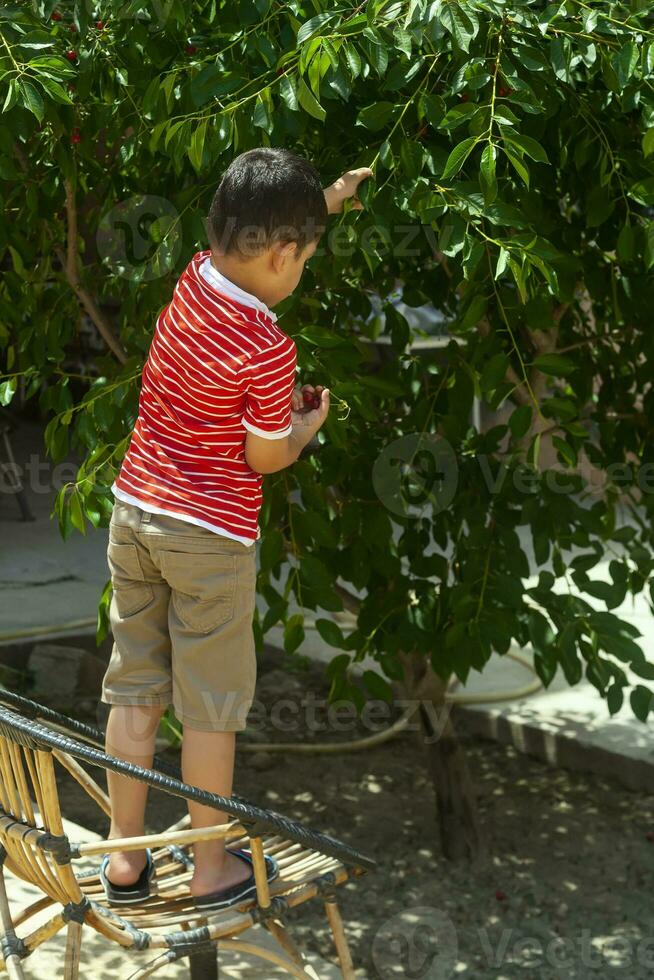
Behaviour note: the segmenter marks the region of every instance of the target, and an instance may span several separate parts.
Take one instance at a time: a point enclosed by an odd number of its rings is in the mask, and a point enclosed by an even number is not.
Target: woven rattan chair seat
[[[67,927],[68,935],[64,980],[78,980],[82,930],[86,925],[127,952],[160,951],[155,960],[129,975],[130,980],[148,977],[171,961],[191,956],[191,980],[217,980],[216,951],[241,949],[279,967],[296,977],[314,980],[315,974],[294,943],[283,920],[287,912],[317,897],[323,902],[336,947],[344,980],[356,978],[336,900],[337,886],[376,867],[373,859],[342,841],[236,796],[220,797],[184,783],[175,765],[156,758],[152,769],[140,768],[103,752],[103,732],[11,692],[0,690],[0,910],[2,922],[0,969],[7,969],[11,980],[25,979],[21,961],[57,931]],[[83,765],[116,772],[145,783],[154,789],[213,807],[228,818],[210,828],[191,830],[188,815],[166,831],[136,839],[77,842],[65,834],[54,767],[56,762],[69,772],[107,816],[110,810],[108,797]],[[229,848],[246,847],[252,854],[257,893],[243,902],[218,912],[197,911],[188,887],[193,872],[192,849],[194,841],[221,837]],[[145,901],[117,908],[108,904],[99,876],[101,856],[106,850],[143,847],[151,847],[156,870],[157,892]],[[6,892],[5,868],[40,889],[44,897],[13,914]],[[236,937],[260,923],[276,938],[280,953]],[[279,867],[279,877],[267,882],[264,855],[273,855]],[[34,915],[49,911],[51,918],[26,932]]]

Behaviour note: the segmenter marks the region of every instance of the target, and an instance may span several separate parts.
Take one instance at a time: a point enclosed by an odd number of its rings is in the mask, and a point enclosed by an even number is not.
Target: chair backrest
[[[41,832],[61,837],[63,832],[52,759],[52,753],[61,760],[68,756],[96,767],[118,773],[143,782],[155,789],[212,807],[237,819],[251,837],[272,833],[340,860],[358,874],[377,867],[375,860],[340,840],[292,820],[277,812],[254,805],[235,795],[224,797],[184,783],[176,766],[164,765],[155,757],[158,769],[146,769],[108,754],[97,747],[103,743],[103,733],[75,719],[71,719],[12,692],[0,689],[0,739],[23,748],[24,758],[32,757],[32,785],[38,782],[42,798],[46,795],[42,787],[47,785],[47,799],[43,799],[44,812],[39,808],[43,822]],[[36,846],[60,848],[55,857],[60,864],[65,857],[67,839],[65,843],[42,841]],[[6,802],[20,811],[21,801],[14,788],[13,797]],[[0,819],[0,834],[17,833],[16,828],[1,829],[4,825]],[[9,767],[8,775],[14,784],[13,767]],[[70,872],[77,892],[80,888]],[[27,831],[34,825],[25,823]],[[17,816],[8,819],[18,820]]]
[[[17,727],[13,722],[18,716],[4,708],[0,708],[0,840],[6,866],[15,874],[38,887],[53,899],[64,904],[80,901],[83,897],[70,865],[69,844],[63,828],[59,799],[51,749],[31,737],[24,727]]]

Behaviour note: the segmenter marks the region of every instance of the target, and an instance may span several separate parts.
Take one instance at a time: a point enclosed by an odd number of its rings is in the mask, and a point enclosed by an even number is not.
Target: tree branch
[[[110,324],[81,282],[79,274],[78,249],[77,243],[78,231],[77,212],[73,187],[70,179],[65,179],[67,226],[67,243],[66,254],[58,244],[53,247],[68,282],[109,348],[121,364],[125,364],[128,358],[121,346]],[[16,140],[14,144],[14,151],[23,171],[29,173],[29,164],[23,148]]]
[[[82,285],[79,273],[79,260],[77,240],[77,213],[74,190],[70,179],[65,179],[67,224],[67,247],[65,255],[61,246],[55,246],[54,250],[61,264],[65,275],[71,287],[107,345],[122,365],[127,362],[127,355],[122,348],[110,324],[86,288]]]

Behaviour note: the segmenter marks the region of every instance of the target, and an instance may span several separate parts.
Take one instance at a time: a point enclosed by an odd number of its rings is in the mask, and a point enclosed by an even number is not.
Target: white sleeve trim
[[[275,440],[291,434],[293,428],[291,423],[284,431],[272,433],[261,429],[248,422],[246,419],[243,419],[243,424],[246,429],[256,435],[269,440]]]

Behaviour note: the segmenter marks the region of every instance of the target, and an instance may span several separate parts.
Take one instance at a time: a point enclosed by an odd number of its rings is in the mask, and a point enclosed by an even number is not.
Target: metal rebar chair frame
[[[292,976],[317,980],[317,974],[298,949],[283,921],[287,911],[318,895],[322,898],[344,980],[354,980],[355,974],[336,898],[336,886],[375,868],[377,862],[343,842],[234,796],[225,798],[183,783],[178,768],[155,755],[152,769],[139,767],[103,752],[104,732],[14,693],[0,689],[0,969],[6,970],[11,980],[26,980],[21,963],[32,951],[63,928],[68,928],[63,980],[77,980],[84,924],[128,951],[158,950],[156,958],[128,975],[130,980],[148,977],[166,964],[189,956],[192,980],[217,979],[217,950],[247,953],[285,969]],[[164,832],[137,838],[74,842],[64,832],[53,761],[62,765],[108,817],[111,811],[108,797],[79,761],[145,782],[155,789],[217,808],[235,818],[202,830],[187,829],[188,815]],[[257,896],[218,912],[197,912],[185,883],[193,866],[188,850],[192,842],[220,838],[251,849]],[[138,849],[151,847],[159,884],[158,894],[131,906],[109,907],[96,870],[75,872],[75,861],[115,850]],[[12,915],[5,885],[4,868],[41,889],[43,897]],[[234,937],[260,922],[277,941],[279,952]],[[15,928],[56,903],[62,906],[49,920],[21,939]],[[279,877],[268,883],[264,859],[273,853],[280,867]]]

